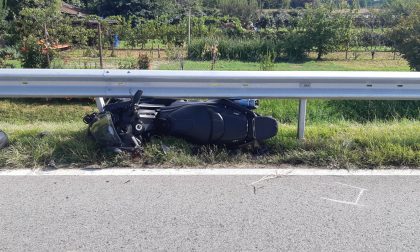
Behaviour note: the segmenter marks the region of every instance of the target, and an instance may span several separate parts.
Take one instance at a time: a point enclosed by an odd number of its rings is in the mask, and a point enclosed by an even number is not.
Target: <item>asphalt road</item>
[[[420,177],[374,176],[303,176],[269,177],[251,176],[56,176],[10,177],[0,177],[0,251],[241,251],[388,251],[420,251]]]

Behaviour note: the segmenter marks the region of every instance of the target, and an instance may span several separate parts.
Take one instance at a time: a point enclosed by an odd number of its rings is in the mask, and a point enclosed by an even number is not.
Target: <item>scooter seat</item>
[[[206,144],[219,140],[224,134],[224,121],[221,115],[210,108],[210,107],[202,105],[189,105],[181,107],[161,110],[159,114],[159,126],[160,130],[174,136],[181,137],[198,144]]]

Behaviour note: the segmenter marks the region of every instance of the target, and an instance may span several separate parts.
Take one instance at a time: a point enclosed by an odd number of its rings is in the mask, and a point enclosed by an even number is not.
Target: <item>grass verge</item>
[[[0,100],[1,128],[10,135],[11,146],[0,151],[0,167],[23,168],[45,167],[54,164],[59,167],[75,167],[98,166],[102,167],[157,166],[169,167],[220,166],[233,166],[238,167],[255,164],[266,165],[294,164],[340,168],[368,168],[386,166],[405,166],[416,167],[420,165],[420,125],[417,119],[419,118],[418,105],[409,102],[392,104],[395,114],[390,113],[386,106],[379,104],[378,108],[386,108],[371,111],[371,121],[362,116],[362,121],[358,116],[352,117],[347,110],[332,105],[335,101],[310,100],[308,108],[308,124],[305,141],[296,141],[296,126],[297,102],[289,100],[263,100],[259,113],[276,117],[280,122],[280,130],[277,136],[266,143],[269,151],[263,155],[258,155],[249,150],[231,150],[214,146],[195,146],[178,139],[170,138],[155,139],[145,147],[144,154],[140,157],[133,157],[129,155],[114,155],[103,151],[87,136],[86,127],[81,120],[84,114],[92,111],[96,108],[91,100],[76,101],[44,100]],[[364,106],[347,106],[350,111],[363,110]],[[410,111],[409,115],[401,113]]]
[[[308,126],[305,142],[296,140],[296,129],[294,125],[281,124],[279,134],[273,139],[267,142],[269,152],[263,155],[255,155],[251,150],[231,150],[214,146],[195,146],[178,139],[171,138],[155,139],[150,143],[146,145],[144,153],[141,157],[134,157],[127,155],[115,155],[101,151],[95,143],[87,137],[86,126],[81,123],[38,123],[34,125],[25,124],[21,125],[2,123],[0,127],[10,134],[11,146],[0,151],[0,167],[21,168],[29,167],[33,168],[51,166],[80,167],[93,166],[108,167],[150,166],[179,167],[210,166],[224,165],[238,167],[251,164],[272,165],[289,164],[300,165],[323,166],[337,168],[368,168],[384,166],[404,166],[417,167],[420,163],[420,126],[418,122],[406,120],[402,122],[374,123],[360,124],[344,122],[334,124],[318,123]]]

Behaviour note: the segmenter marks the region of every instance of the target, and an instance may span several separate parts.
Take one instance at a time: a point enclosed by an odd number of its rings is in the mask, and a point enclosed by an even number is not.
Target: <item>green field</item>
[[[0,151],[0,167],[44,167],[53,162],[58,166],[74,167],[98,166],[102,167],[121,166],[162,166],[166,167],[177,166],[185,167],[206,166],[232,166],[241,167],[251,164],[277,166],[281,164],[292,164],[341,168],[364,168],[398,166],[418,167],[420,163],[420,102],[402,101],[395,102],[375,101],[352,101],[310,100],[308,104],[308,117],[306,138],[303,142],[296,139],[296,128],[298,103],[294,100],[262,100],[258,113],[275,117],[280,123],[278,136],[266,143],[269,151],[263,155],[256,155],[252,149],[233,150],[212,146],[195,146],[180,140],[171,138],[157,139],[146,145],[144,153],[141,157],[132,157],[128,155],[114,155],[103,151],[87,137],[86,125],[81,120],[84,114],[94,111],[96,106],[92,100],[16,100],[2,99],[0,103],[0,128],[9,134],[12,142],[10,147]],[[310,61],[299,64],[278,63],[274,65],[274,70],[383,70],[408,71],[405,61],[392,59],[347,61],[331,59],[319,62]],[[251,63],[219,61],[216,70],[259,70],[259,63]],[[185,69],[204,70],[209,69],[211,62],[197,62],[185,61]],[[155,65],[160,69],[177,69],[180,63],[162,61]]]
[[[311,55],[310,60],[300,63],[274,63],[270,70],[279,71],[409,71],[410,69],[406,61],[397,57],[394,61],[392,53],[380,53],[375,60],[370,59],[370,56],[366,53],[361,54],[358,60],[345,60],[344,53],[334,53],[327,55],[326,60],[314,61],[315,55]],[[216,61],[215,70],[237,71],[241,71],[245,70],[249,71],[253,70],[256,71],[261,70],[261,63],[257,62],[223,61],[225,60]],[[187,61],[184,62],[184,70],[211,70],[211,62],[207,61]],[[160,70],[180,70],[180,62],[164,62],[158,66]]]

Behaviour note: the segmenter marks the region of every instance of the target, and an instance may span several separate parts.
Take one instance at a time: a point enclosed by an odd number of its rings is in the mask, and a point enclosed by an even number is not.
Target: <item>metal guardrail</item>
[[[139,89],[143,90],[145,96],[163,98],[284,98],[300,100],[299,113],[299,138],[303,138],[304,134],[307,99],[358,99],[381,100],[420,100],[420,73],[416,72],[293,72],[237,71],[152,71],[130,70],[83,70],[17,69],[1,69],[0,74],[0,97],[130,97]],[[97,99],[98,108],[101,109],[102,105],[101,99]]]

